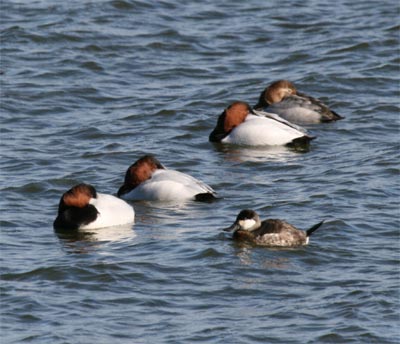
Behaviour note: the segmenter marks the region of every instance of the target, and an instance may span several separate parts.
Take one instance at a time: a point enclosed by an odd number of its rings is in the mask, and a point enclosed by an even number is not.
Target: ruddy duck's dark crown
[[[249,209],[244,209],[239,213],[237,217],[237,221],[251,219],[253,219],[257,217],[257,213],[253,210]]]

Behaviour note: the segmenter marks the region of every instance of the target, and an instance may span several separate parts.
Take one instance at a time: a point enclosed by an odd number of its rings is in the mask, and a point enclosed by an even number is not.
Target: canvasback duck
[[[59,204],[57,217],[54,222],[54,229],[59,230],[94,229],[113,226],[117,226],[132,223],[134,222],[135,214],[134,210],[131,205],[116,197],[108,194],[97,193],[94,187],[90,185],[81,183],[75,186],[63,194]]]
[[[215,192],[211,187],[187,174],[165,168],[153,155],[145,155],[139,159],[129,167],[126,173],[124,183],[119,189],[117,195],[126,200],[164,201],[184,201],[188,200],[205,201],[211,201],[217,198]]]
[[[224,229],[224,231],[234,231],[233,236],[235,240],[251,242],[258,245],[274,247],[293,247],[307,245],[309,241],[309,237],[323,224],[323,221],[313,226],[306,231],[300,230],[286,222],[278,219],[268,219],[261,222],[259,215],[253,210],[245,209],[239,213],[234,223],[229,227]]]
[[[311,124],[336,121],[345,118],[331,110],[320,100],[298,92],[292,82],[285,80],[280,80],[275,82],[274,82],[261,92],[258,103],[253,107],[257,110],[263,110],[277,114],[281,117],[293,123],[300,124]]]
[[[284,145],[292,146],[307,145],[314,137],[308,135],[306,130],[289,122],[275,114],[255,111],[247,103],[238,101],[233,103],[225,109],[218,119],[217,125],[208,138],[212,142],[216,142],[254,146],[260,146],[267,145],[271,146]]]

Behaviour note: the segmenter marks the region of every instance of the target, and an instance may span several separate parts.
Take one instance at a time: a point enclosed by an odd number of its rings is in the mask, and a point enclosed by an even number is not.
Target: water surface
[[[1,151],[2,155],[1,202],[1,335],[4,343],[399,343],[399,49],[398,3],[391,1],[313,1],[268,3],[260,0],[219,2],[140,1],[3,1],[1,5]],[[99,192],[116,194],[128,166],[145,153],[154,153],[165,166],[193,175],[213,186],[223,199],[213,204],[172,204],[135,202],[136,221],[135,225],[104,229],[75,237],[55,235],[52,226],[61,194],[80,181],[93,184]],[[322,99],[346,119],[337,123],[311,126],[307,128],[318,137],[306,154],[283,149],[223,147],[209,143],[207,138],[222,110],[234,100],[245,100],[254,106],[262,89],[271,81],[284,78],[292,80],[301,91]],[[242,208],[254,208],[265,218],[282,218],[304,229],[325,218],[326,224],[313,236],[309,247],[287,250],[237,245],[220,229],[229,225]]]

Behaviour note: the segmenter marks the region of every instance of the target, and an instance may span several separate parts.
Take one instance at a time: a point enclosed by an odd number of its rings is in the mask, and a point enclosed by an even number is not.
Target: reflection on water
[[[298,158],[299,154],[308,152],[310,148],[298,149],[291,148],[284,146],[273,146],[251,147],[245,147],[230,145],[214,144],[215,149],[219,152],[224,153],[223,158],[228,161],[237,163],[244,162],[271,162],[269,161],[278,162],[288,162]]]
[[[196,206],[198,207],[202,205],[202,203],[193,201],[180,202],[168,201],[127,201],[135,208],[136,217],[135,222],[148,225],[167,224],[171,224],[175,222],[177,217],[180,214],[185,214],[190,209],[196,210]]]
[[[235,254],[239,260],[242,265],[247,265],[251,266],[255,265],[267,269],[281,269],[285,270],[291,268],[292,268],[289,258],[285,257],[271,257],[269,253],[274,251],[293,250],[293,248],[279,248],[261,247],[254,244],[249,243],[245,242],[234,242]],[[256,254],[254,250],[257,246],[260,249],[256,251]],[[265,254],[260,255],[259,252],[263,252],[265,249]],[[257,256],[255,260],[253,257],[253,254]]]
[[[103,244],[111,242],[124,242],[129,241],[136,237],[136,233],[133,229],[133,224],[127,224],[125,225],[116,226],[97,229],[68,231],[57,231],[55,232],[57,236],[66,248],[72,249],[76,253],[86,253],[95,248],[101,247]]]
[[[4,179],[2,190],[1,255],[3,281],[2,290],[2,338],[5,343],[59,344],[68,342],[125,343],[140,342],[167,343],[290,343],[297,342],[395,343],[398,334],[398,280],[393,273],[399,266],[394,244],[398,242],[398,188],[398,116],[397,81],[398,29],[392,1],[314,1],[294,7],[291,1],[281,1],[278,7],[267,1],[195,2],[130,0],[74,1],[57,7],[43,1],[7,1],[2,22],[3,139],[2,144]],[[64,186],[92,180],[107,193],[116,192],[128,165],[137,157],[150,152],[161,158],[166,166],[192,175],[213,187],[223,199],[213,204],[189,202],[182,204],[132,202],[136,212],[136,225],[54,234],[50,222]],[[284,78],[291,80],[304,92],[319,98],[347,117],[341,122],[308,126],[317,137],[306,154],[286,147],[243,147],[209,143],[208,137],[221,110],[231,101],[241,99],[255,105],[262,89],[272,81]],[[310,219],[336,218],[304,249],[275,249],[238,244],[219,232],[246,206],[304,226]],[[323,13],[334,13],[327,21]]]

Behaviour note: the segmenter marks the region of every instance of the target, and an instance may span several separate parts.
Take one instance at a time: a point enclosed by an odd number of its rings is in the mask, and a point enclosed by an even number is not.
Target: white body
[[[323,117],[321,110],[321,106],[316,103],[313,103],[310,99],[296,95],[292,95],[292,96],[285,98],[281,101],[268,106],[267,110],[275,113],[287,120],[294,123],[311,124],[320,123]]]
[[[99,214],[96,220],[92,222],[87,225],[81,226],[81,229],[93,229],[113,226],[117,226],[132,223],[134,222],[135,214],[133,207],[124,201],[114,196],[106,194],[97,193],[97,198],[92,198],[89,203],[93,205],[97,210]]]
[[[194,199],[195,195],[203,193],[210,193],[214,194],[214,190],[209,186],[202,182],[186,174],[174,170],[162,169],[157,169],[152,175],[152,177],[139,185],[134,189],[128,193],[122,195],[121,198],[128,200],[164,201],[181,201]]]
[[[262,112],[256,112],[260,115],[254,115],[250,114],[246,117],[245,121],[233,129],[230,134],[223,139],[222,142],[234,144],[255,146],[268,145],[272,146],[277,145],[284,145],[293,141],[294,139],[302,137],[306,135],[306,131],[298,126],[293,125],[282,119],[279,121],[273,118],[274,114],[270,114]]]

